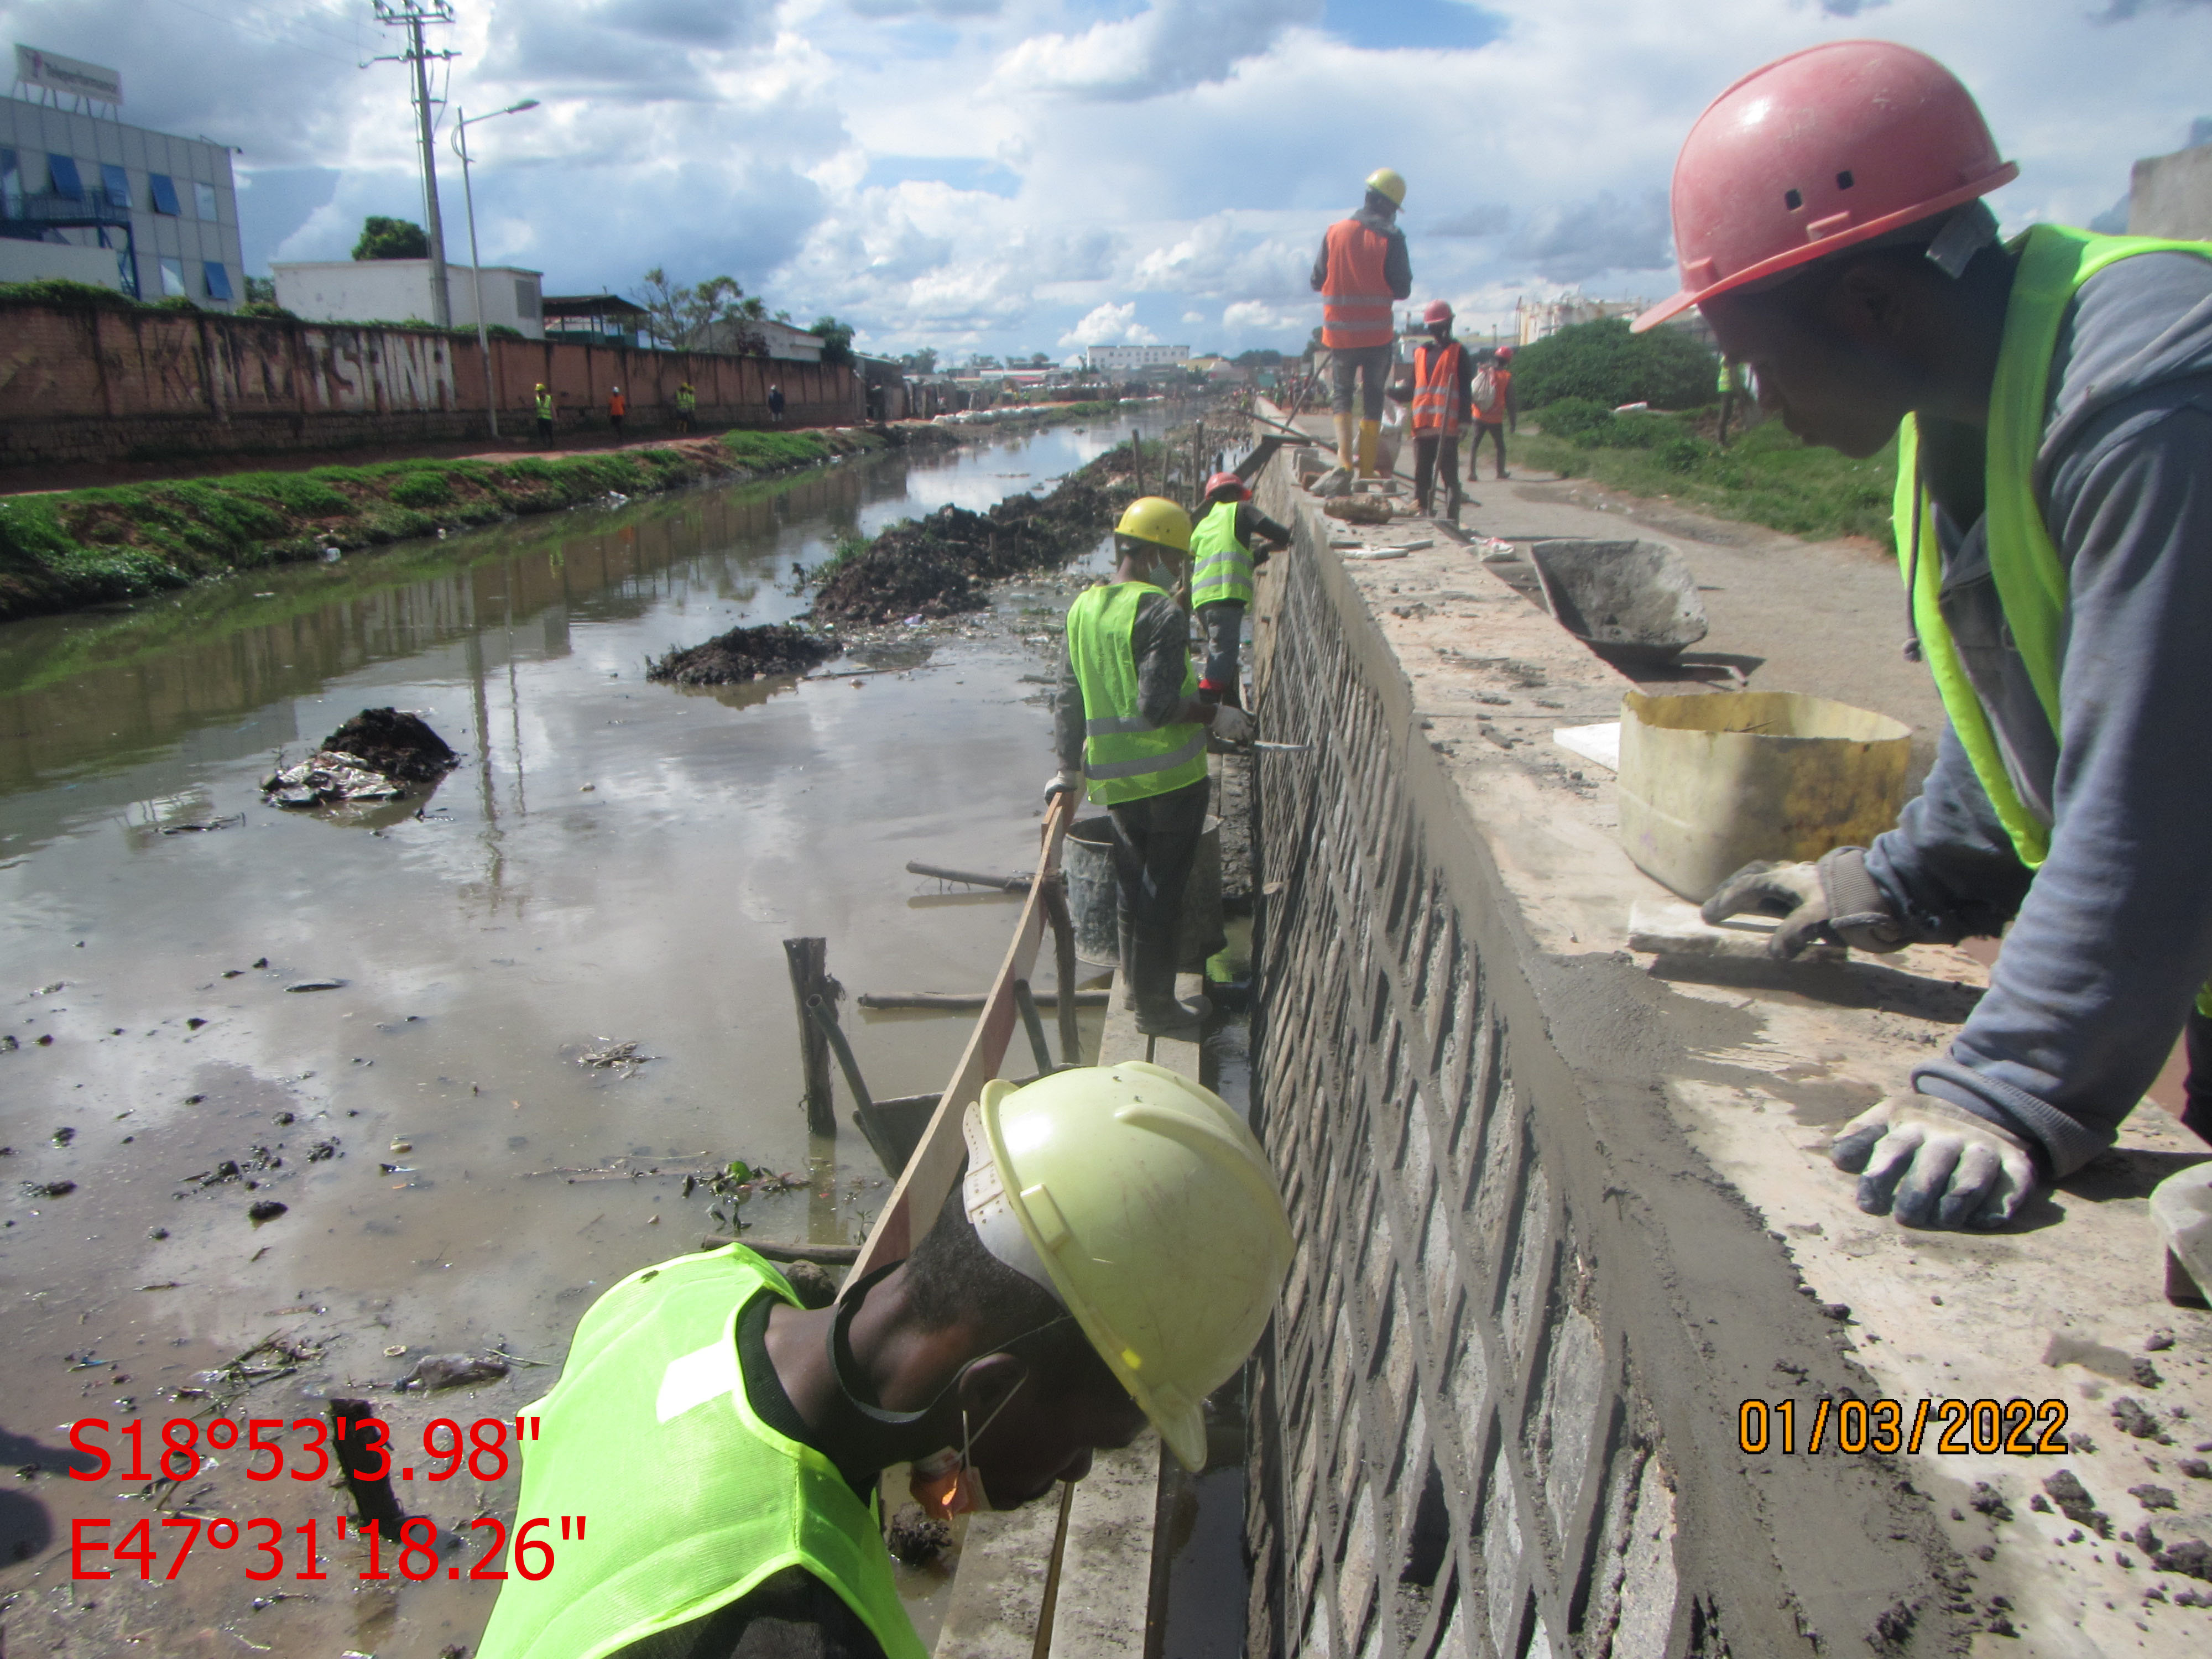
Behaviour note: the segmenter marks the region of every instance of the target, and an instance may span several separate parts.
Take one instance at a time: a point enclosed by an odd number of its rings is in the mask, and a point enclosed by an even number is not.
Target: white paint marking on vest
[[[670,1361],[664,1372],[656,1402],[657,1420],[663,1425],[706,1402],[733,1393],[741,1382],[733,1341],[719,1340]]]

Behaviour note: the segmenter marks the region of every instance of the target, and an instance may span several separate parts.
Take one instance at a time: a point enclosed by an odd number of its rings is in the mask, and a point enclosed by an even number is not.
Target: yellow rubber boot
[[[1334,415],[1334,422],[1336,434],[1339,465],[1348,472],[1354,471],[1356,461],[1354,433],[1355,417],[1348,412]]]
[[[1359,465],[1358,475],[1362,479],[1379,477],[1378,461],[1380,422],[1363,420],[1359,425],[1358,441]]]

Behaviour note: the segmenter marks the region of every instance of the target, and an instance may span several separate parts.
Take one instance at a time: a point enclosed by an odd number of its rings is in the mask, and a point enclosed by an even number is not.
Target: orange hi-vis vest
[[[1394,300],[1384,275],[1389,238],[1353,218],[1332,224],[1326,236],[1327,264],[1322,295],[1324,307],[1322,345],[1329,349],[1357,349],[1391,343],[1395,338]]]
[[[1488,406],[1477,404],[1475,419],[1482,424],[1501,424],[1507,420],[1509,410],[1509,396],[1512,376],[1510,369],[1498,368],[1491,371],[1493,386],[1492,401]]]
[[[1439,349],[1426,343],[1416,349],[1413,395],[1411,406],[1413,428],[1416,433],[1437,431],[1446,438],[1456,436],[1460,429],[1458,382],[1462,348],[1455,341]]]

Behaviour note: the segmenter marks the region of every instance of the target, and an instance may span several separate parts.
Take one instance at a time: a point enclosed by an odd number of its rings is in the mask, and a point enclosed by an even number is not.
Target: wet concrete
[[[67,1653],[374,1652],[387,1659],[472,1646],[496,1585],[446,1578],[483,1552],[441,1556],[430,1583],[361,1583],[367,1552],[330,1540],[345,1500],[323,1480],[250,1481],[236,1453],[174,1486],[103,1480],[68,1480],[68,1424],[81,1417],[322,1417],[333,1395],[374,1398],[415,1467],[431,1419],[508,1418],[544,1390],[574,1324],[599,1288],[714,1231],[708,1192],[684,1183],[734,1158],[798,1178],[787,1193],[757,1188],[742,1212],[760,1238],[856,1242],[886,1188],[859,1133],[809,1146],[781,939],[825,935],[831,969],[851,990],[980,988],[1012,925],[1005,900],[945,902],[906,860],[1012,871],[1029,865],[1050,739],[1042,696],[1066,585],[1053,577],[1003,589],[993,611],[857,650],[848,662],[894,672],[690,691],[645,684],[645,659],[741,623],[783,621],[806,604],[793,577],[846,537],[950,501],[976,507],[1068,471],[1127,435],[1122,423],[1022,436],[948,456],[876,456],[777,484],[702,493],[223,582],[178,598],[0,628],[0,1030],[17,1042],[0,1056],[0,1275],[14,1311],[0,1431],[26,1475],[0,1508],[0,1634]],[[465,757],[431,796],[380,809],[288,814],[259,804],[258,781],[365,706],[416,710]],[[197,1550],[172,1583],[163,1516],[270,1517],[292,1530],[319,1518],[325,1581],[249,1583],[250,1549]],[[846,1017],[871,1088],[890,1095],[939,1086],[967,1034],[961,1019]],[[153,1577],[70,1583],[70,1523],[108,1519],[108,1542],[150,1516],[161,1553]],[[479,1512],[512,1519],[514,1479],[397,1482],[403,1507],[462,1529]],[[517,1358],[505,1381],[426,1398],[391,1389],[422,1355],[493,1350]],[[274,1335],[292,1356],[194,1382]],[[634,1061],[581,1063],[624,1042]]]

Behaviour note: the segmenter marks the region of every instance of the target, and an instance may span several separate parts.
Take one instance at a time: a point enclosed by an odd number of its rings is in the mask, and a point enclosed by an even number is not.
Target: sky
[[[1451,300],[1468,334],[1510,319],[1519,298],[1661,296],[1674,288],[1666,191],[1676,149],[1701,108],[1733,81],[1776,56],[1819,41],[1875,35],[1931,52],[1972,87],[2021,179],[1990,199],[2008,231],[2042,219],[2084,224],[2113,211],[2136,158],[2179,149],[2212,109],[2212,0],[453,0],[456,21],[429,34],[459,56],[435,67],[444,107],[439,176],[451,258],[468,258],[461,179],[448,141],[456,110],[478,115],[531,97],[540,107],[470,128],[483,258],[543,270],[547,293],[630,292],[653,266],[684,283],[725,272],[803,325],[830,313],[855,325],[864,350],[1067,356],[1093,343],[1159,341],[1224,350],[1300,348],[1319,316],[1306,280],[1319,239],[1379,165],[1403,172],[1415,301]],[[0,0],[9,39],[121,69],[130,121],[234,145],[246,262],[346,258],[366,215],[423,217],[405,67],[362,60],[398,49],[363,0]]]

